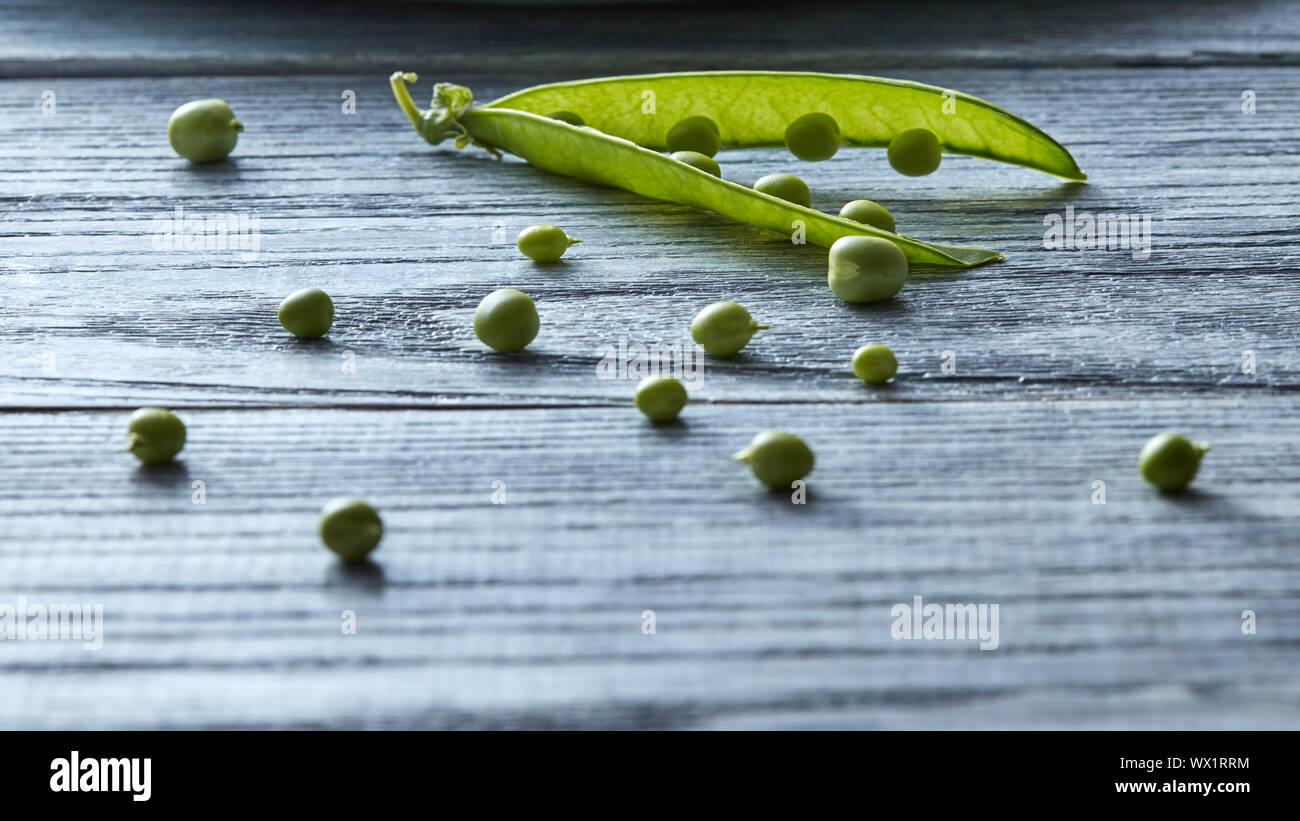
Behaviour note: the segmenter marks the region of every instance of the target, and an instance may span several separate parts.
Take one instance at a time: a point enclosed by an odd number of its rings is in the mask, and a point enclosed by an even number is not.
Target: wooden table
[[[857,4],[566,9],[315,4],[308,10],[182,2],[171,8],[0,2],[0,434],[0,602],[102,603],[103,648],[72,641],[0,641],[0,726],[11,728],[1295,728],[1300,725],[1300,467],[1297,251],[1300,12],[1295,4],[1006,4],[999,8],[905,4],[875,15]],[[960,156],[919,180],[893,174],[880,151],[846,150],[824,164],[798,163],[778,149],[724,152],[724,176],[745,183],[778,169],[804,175],[824,211],[861,196],[887,203],[908,235],[1003,250],[1007,261],[968,271],[919,270],[896,301],[853,308],[829,295],[824,252],[704,213],[421,142],[393,104],[385,79],[393,68],[421,71],[420,101],[434,79],[465,83],[483,100],[538,82],[608,73],[726,67],[877,73],[962,89],[1027,117],[1065,144],[1090,176],[1086,185]],[[734,361],[709,360],[680,426],[652,427],[630,406],[633,380],[599,378],[601,345],[684,342],[695,310],[730,297],[773,325]],[[727,456],[768,426],[799,431],[818,454],[806,505],[764,491]],[[248,126],[230,162],[194,168],[169,150],[164,123],[181,101],[223,96]],[[924,602],[999,604],[1000,645],[892,639],[892,606]],[[335,495],[361,495],[380,507],[388,531],[372,565],[347,571],[318,543],[317,510]],[[485,292],[519,286],[537,299],[543,330],[523,356],[491,355],[472,336],[471,313]],[[1044,219],[1075,213],[1151,216],[1152,252],[1045,250]],[[1140,445],[1164,428],[1215,442],[1192,493],[1156,494],[1134,470]],[[128,412],[151,403],[175,408],[190,428],[183,459],[168,469],[144,471],[119,450]],[[168,249],[159,238],[175,213],[257,219],[258,252]],[[278,300],[305,285],[332,293],[339,318],[325,341],[295,341],[276,324]],[[534,267],[513,248],[514,233],[532,222],[555,222],[585,240],[560,266]],[[872,390],[851,376],[848,355],[869,340],[889,343],[901,361],[894,385]]]

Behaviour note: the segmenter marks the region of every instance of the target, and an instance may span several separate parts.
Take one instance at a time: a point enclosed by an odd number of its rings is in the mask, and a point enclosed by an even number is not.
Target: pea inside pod
[[[717,177],[721,176],[720,166],[712,157],[693,151],[679,151],[671,153],[672,158]]]
[[[712,355],[723,357],[735,355],[746,346],[756,331],[769,328],[770,325],[757,323],[744,307],[733,301],[719,301],[708,306],[697,314],[690,326],[692,339]]]
[[[854,200],[844,205],[838,214],[842,218],[872,226],[891,233],[896,233],[896,224],[893,216],[886,208],[874,202],[867,200]]]
[[[785,135],[785,142],[789,151],[801,160],[810,161],[822,161],[830,158],[836,154],[841,144],[841,134],[838,124],[830,115],[820,112],[813,112],[799,117],[788,126]]]
[[[687,117],[678,122],[669,130],[666,141],[669,152],[684,151],[693,151],[711,157],[717,154],[721,145],[718,127],[711,118],[696,115]]]
[[[939,167],[942,157],[937,137],[932,131],[922,128],[915,128],[904,131],[893,138],[889,144],[887,154],[891,166],[900,173],[909,176],[923,176],[934,172]]]
[[[195,163],[213,162],[226,158],[233,149],[244,127],[225,100],[210,98],[188,102],[177,108],[170,117],[167,130],[169,142],[177,154]]]
[[[811,203],[810,189],[804,181],[793,175],[780,173],[762,176],[753,186],[754,190],[805,207],[809,207]]]
[[[570,111],[556,111],[546,115],[551,119],[559,120],[575,126],[585,126],[585,120],[579,115]]]

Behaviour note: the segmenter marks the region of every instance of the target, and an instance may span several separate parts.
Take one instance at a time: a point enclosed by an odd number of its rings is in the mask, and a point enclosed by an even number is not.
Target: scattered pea
[[[835,295],[849,302],[875,302],[891,298],[904,286],[908,277],[908,265],[905,255],[893,242],[879,237],[847,236],[836,240],[829,251],[828,284]]]
[[[382,521],[374,508],[363,500],[343,497],[334,499],[322,508],[319,524],[319,535],[326,547],[335,553],[344,561],[349,563],[360,562],[378,546],[383,534]]]
[[[720,166],[712,157],[693,151],[678,151],[671,154],[672,158],[717,177],[720,177]]]
[[[857,377],[871,384],[883,384],[896,374],[898,364],[895,356],[891,349],[882,344],[870,344],[859,347],[854,353],[852,359],[852,370]]]
[[[669,422],[675,419],[687,402],[687,391],[678,379],[664,376],[650,376],[640,381],[635,394],[635,403],[639,410],[655,423]]]
[[[168,140],[177,154],[195,163],[213,162],[225,158],[235,146],[243,125],[235,116],[229,105],[223,100],[212,98],[192,101],[182,105],[173,112],[168,123]]]
[[[1152,437],[1142,449],[1139,458],[1139,469],[1143,477],[1162,491],[1174,492],[1183,490],[1196,476],[1202,458],[1212,445],[1208,442],[1192,442],[1177,433],[1165,432]]]
[[[888,158],[892,167],[900,173],[909,176],[923,176],[932,173],[940,166],[941,154],[939,143],[935,134],[927,129],[916,128],[904,131],[894,137],[888,147]]]
[[[788,126],[785,135],[786,147],[799,159],[807,161],[822,161],[830,158],[837,152],[842,140],[838,124],[830,115],[820,112],[813,112],[799,117]]]
[[[329,331],[334,317],[334,308],[331,298],[324,291],[314,288],[305,288],[292,293],[281,302],[277,314],[280,324],[293,335],[302,338],[319,338]]]
[[[539,319],[533,300],[522,291],[511,288],[503,288],[492,292],[481,301],[474,314],[474,331],[483,343],[500,352],[509,352],[521,350],[535,338],[539,328]]]
[[[810,207],[811,201],[810,191],[806,183],[797,177],[787,174],[780,173],[763,176],[753,186],[754,190],[763,193],[806,207]]]
[[[580,244],[581,240],[568,236],[561,228],[552,225],[540,224],[527,227],[517,235],[516,245],[523,254],[536,262],[549,263],[558,261],[572,244]]]
[[[182,450],[186,440],[186,428],[180,419],[166,408],[146,407],[135,410],[129,421],[125,448],[144,464],[155,464],[169,461]]]
[[[690,330],[693,340],[711,354],[722,357],[734,355],[744,348],[757,330],[766,329],[771,325],[757,323],[743,306],[733,301],[721,301],[712,304],[700,311],[692,321]]]
[[[579,115],[570,111],[556,111],[546,116],[551,119],[562,121],[572,125],[581,127],[586,125],[584,119]]]
[[[844,205],[839,212],[840,217],[896,234],[896,223],[891,213],[884,207],[872,201],[866,200],[854,200]]]
[[[747,462],[756,479],[774,489],[788,489],[793,482],[806,476],[813,470],[814,458],[812,451],[802,439],[793,434],[781,431],[765,430],[756,435],[747,447],[732,456],[733,460]]]
[[[694,151],[710,157],[716,155],[721,145],[718,127],[710,118],[699,115],[685,117],[670,129],[666,138],[667,147],[670,152],[683,151]]]

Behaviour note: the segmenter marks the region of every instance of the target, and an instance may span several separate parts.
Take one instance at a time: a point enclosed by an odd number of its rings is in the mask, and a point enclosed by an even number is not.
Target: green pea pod
[[[666,134],[681,118],[704,114],[716,123],[724,148],[783,146],[786,127],[798,117],[817,110],[835,118],[846,146],[886,147],[894,136],[913,127],[933,131],[944,151],[1025,166],[1071,180],[1087,179],[1067,150],[1045,133],[1023,119],[992,104],[966,94],[914,82],[864,76],[795,72],[718,71],[625,76],[556,83],[521,90],[484,105],[542,114],[559,109],[577,112],[591,127],[653,149],[666,149]]]
[[[444,83],[435,87],[433,107],[425,112],[417,109],[404,82],[415,82],[415,74],[397,72],[390,79],[397,100],[420,134],[433,145],[451,137],[459,148],[474,142],[494,152],[498,149],[513,153],[542,169],[596,183],[620,188],[646,196],[708,210],[739,221],[790,235],[801,221],[807,241],[827,248],[844,235],[881,236],[897,244],[912,263],[965,268],[1004,259],[999,252],[976,248],[933,244],[818,212],[732,183],[621,138],[527,112],[473,106],[469,89]]]

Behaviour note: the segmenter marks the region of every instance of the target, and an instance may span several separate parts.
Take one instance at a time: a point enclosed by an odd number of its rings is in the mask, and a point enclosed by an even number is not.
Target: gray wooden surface
[[[1298,256],[1300,80],[1295,71],[1295,5],[1199,6],[1175,15],[1068,11],[1032,3],[965,19],[957,9],[913,13],[922,33],[953,20],[966,35],[924,38],[905,25],[882,57],[859,8],[770,9],[581,11],[582,27],[557,34],[573,11],[521,11],[532,43],[502,29],[500,10],[327,6],[309,18],[264,10],[227,29],[204,27],[186,4],[173,15],[3,3],[0,14],[0,431],[0,599],[103,604],[104,648],[66,641],[0,641],[0,726],[8,728],[286,727],[485,728],[1296,728],[1300,723]],[[1028,117],[1070,148],[1091,180],[1072,186],[1030,171],[951,156],[931,178],[900,178],[877,151],[849,151],[816,165],[770,150],[720,154],[725,177],[746,183],[771,170],[801,173],[826,211],[864,195],[890,205],[906,234],[1001,249],[1008,261],[966,272],[920,270],[895,302],[851,308],[825,289],[824,253],[709,215],[419,141],[390,99],[385,74],[394,67],[422,72],[418,100],[439,78],[468,84],[484,100],[538,81],[624,70],[756,64],[743,33],[769,32],[770,67],[891,73],[969,92]],[[598,378],[601,344],[681,342],[696,309],[732,297],[772,325],[735,361],[709,360],[681,425],[652,427],[629,406],[633,382]],[[230,163],[195,169],[170,152],[163,126],[177,103],[209,94],[226,98],[248,127]],[[765,426],[799,431],[818,453],[806,506],[763,491],[727,456]],[[1000,648],[983,653],[967,641],[893,641],[890,608],[919,594],[928,602],[999,603]],[[1080,212],[1151,215],[1154,249],[1145,261],[1119,251],[1045,251],[1043,218],[1073,205]],[[389,530],[372,566],[343,570],[313,535],[318,506],[338,494],[362,495],[380,507]],[[1193,493],[1171,499],[1150,491],[1134,471],[1140,444],[1166,427],[1215,441]],[[508,284],[535,296],[543,330],[525,355],[485,353],[469,326],[478,298]],[[187,213],[257,216],[260,254],[156,249],[156,217]],[[191,439],[175,467],[145,472],[117,449],[131,408],[167,404],[187,421]],[[334,294],[339,318],[327,341],[287,339],[273,315],[282,295],[310,284]],[[546,220],[584,239],[561,266],[535,267],[513,249],[514,232]],[[864,341],[887,341],[901,359],[895,384],[870,390],[847,371],[848,354]],[[609,39],[631,20],[645,31],[625,48]],[[340,635],[341,611],[356,611],[358,635]],[[1242,635],[1241,611],[1258,613],[1258,635]],[[824,32],[835,61],[809,59]],[[356,91],[357,114],[340,113],[342,91]],[[642,634],[642,611],[655,610],[657,634]],[[1240,112],[1245,89],[1256,93],[1256,114]]]

